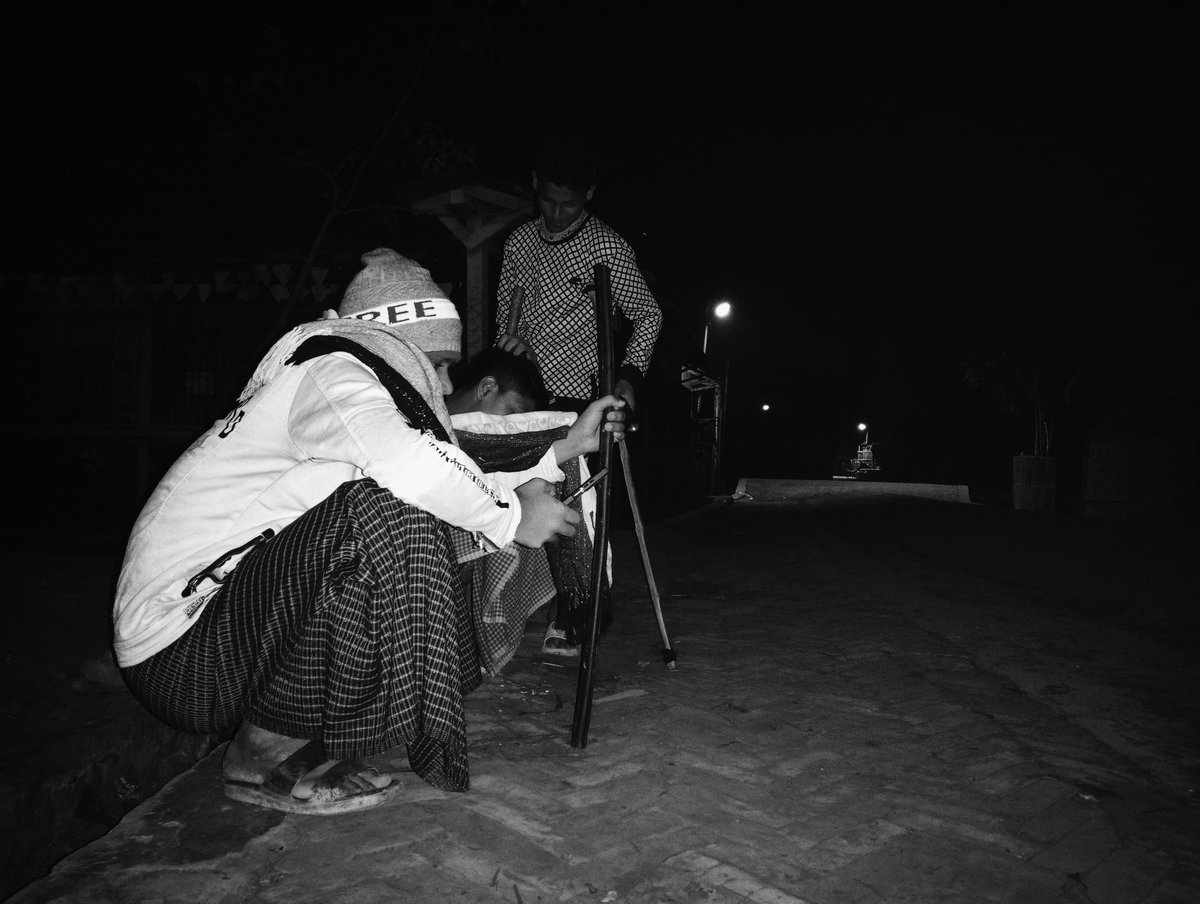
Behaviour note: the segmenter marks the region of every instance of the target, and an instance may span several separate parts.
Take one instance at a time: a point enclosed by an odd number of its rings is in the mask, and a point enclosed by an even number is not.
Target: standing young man
[[[498,291],[497,316],[497,346],[516,353],[531,352],[539,364],[553,409],[581,411],[598,395],[598,339],[593,297],[595,264],[603,263],[609,268],[611,293],[616,308],[631,322],[632,331],[615,376],[614,394],[625,399],[632,411],[637,407],[636,393],[646,373],[662,324],[662,311],[638,267],[633,249],[615,230],[585,208],[595,193],[597,179],[588,144],[569,136],[556,136],[545,143],[532,178],[539,215],[516,229],[505,242]],[[514,288],[524,289],[524,303],[514,336],[506,332]]]

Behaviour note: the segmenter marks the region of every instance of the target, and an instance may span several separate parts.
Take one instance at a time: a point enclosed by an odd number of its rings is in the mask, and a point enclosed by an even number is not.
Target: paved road
[[[717,505],[650,527],[648,540],[679,667],[665,669],[633,537],[617,534],[616,621],[599,648],[595,702],[587,747],[569,746],[576,672],[541,660],[532,632],[503,676],[468,698],[471,791],[445,795],[405,773],[403,793],[378,809],[335,818],[287,816],[228,801],[220,794],[218,750],[126,816],[119,826],[10,899],[13,904],[56,901],[355,902],[755,902],[761,904],[1056,902],[1192,904],[1200,900],[1200,758],[1194,606],[1197,599],[1194,532],[1052,517],[921,499],[814,497]]]

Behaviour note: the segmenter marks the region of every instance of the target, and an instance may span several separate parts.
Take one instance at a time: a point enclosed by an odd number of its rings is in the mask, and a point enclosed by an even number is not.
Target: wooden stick
[[[507,322],[506,333],[512,336],[517,336],[517,330],[519,325],[524,299],[524,291],[523,287],[519,285],[515,285],[511,291],[510,300],[510,309]]]
[[[607,572],[607,562],[611,481],[607,476],[597,488],[592,570],[591,605],[581,649],[571,740],[572,747],[586,747],[591,714],[594,680],[595,650],[601,616],[601,608]],[[599,391],[601,395],[612,395],[614,388],[614,362],[611,290],[608,267],[597,263],[594,267],[595,281],[594,302],[598,329]],[[612,434],[601,429],[599,451],[599,469],[607,469],[608,475],[612,473]]]
[[[663,647],[661,651],[664,663],[669,669],[674,669],[676,664],[676,655],[671,646],[663,617],[660,597],[653,573],[645,539],[644,525],[641,516],[633,481],[628,450],[626,441],[618,445],[636,534],[641,554],[642,562],[656,618]]]

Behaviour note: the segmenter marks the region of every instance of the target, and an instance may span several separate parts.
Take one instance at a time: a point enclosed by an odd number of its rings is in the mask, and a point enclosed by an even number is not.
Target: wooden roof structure
[[[490,328],[493,308],[490,297],[489,246],[492,239],[506,235],[511,228],[533,214],[533,194],[523,186],[471,171],[460,171],[406,184],[398,189],[399,204],[412,211],[436,217],[463,245],[466,256],[466,307],[464,329],[467,358],[491,344]]]

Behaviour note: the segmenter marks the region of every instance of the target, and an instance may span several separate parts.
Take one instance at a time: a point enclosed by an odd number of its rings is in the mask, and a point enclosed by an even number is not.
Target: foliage
[[[59,256],[81,257],[71,243],[87,248],[89,257],[263,257],[335,244],[344,221],[354,234],[367,224],[384,231],[396,183],[475,164],[474,120],[461,114],[461,98],[480,88],[469,74],[512,46],[512,3],[415,0],[394,11],[345,18],[328,28],[305,17],[190,23],[188,29],[153,38],[110,25],[64,35],[53,65],[47,67],[38,91],[56,101],[15,107],[12,119],[26,122],[14,169],[18,177],[2,216],[5,232],[31,243],[37,235],[56,235]]]
[[[1070,401],[1072,391],[1081,374],[1082,364],[1078,350],[1067,343],[1035,342],[1022,343],[1001,343],[970,356],[964,363],[964,376],[968,385],[985,391],[999,411],[1005,414],[1028,417],[1033,429],[1032,455],[1049,456],[1054,452],[1054,430],[1060,405]]]

